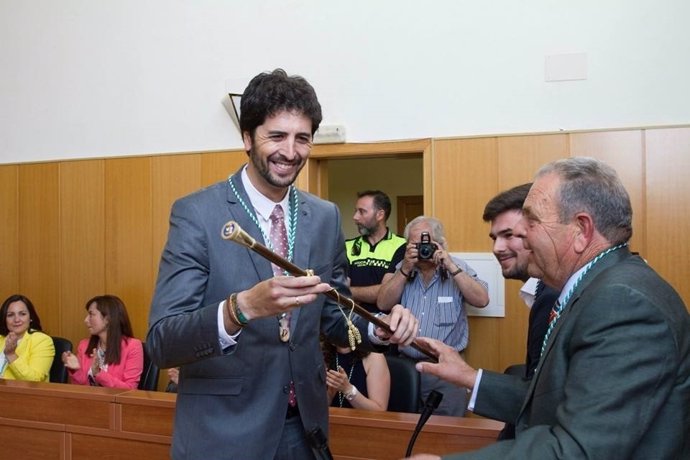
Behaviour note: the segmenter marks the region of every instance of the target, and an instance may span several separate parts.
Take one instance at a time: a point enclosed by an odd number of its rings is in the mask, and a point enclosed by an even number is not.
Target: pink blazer
[[[114,364],[109,364],[107,370],[100,371],[94,379],[99,386],[115,388],[137,389],[143,369],[143,349],[142,342],[135,338],[123,338],[121,342],[121,358],[120,363]],[[94,358],[87,355],[87,348],[89,339],[84,339],[80,341],[77,352],[77,356],[81,368],[75,371],[69,370],[70,377],[72,383],[84,385],[89,385],[88,373],[91,367]]]

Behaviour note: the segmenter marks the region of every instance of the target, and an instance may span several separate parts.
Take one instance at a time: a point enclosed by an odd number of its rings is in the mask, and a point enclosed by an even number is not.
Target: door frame
[[[326,199],[328,194],[328,160],[335,159],[350,159],[354,158],[365,159],[395,157],[422,156],[423,174],[424,211],[426,215],[433,209],[432,170],[432,151],[433,143],[431,138],[414,140],[368,143],[324,144],[315,145],[306,164],[297,179],[296,184],[299,188]]]

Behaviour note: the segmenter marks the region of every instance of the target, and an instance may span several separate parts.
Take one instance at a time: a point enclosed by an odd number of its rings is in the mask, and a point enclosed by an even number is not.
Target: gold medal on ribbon
[[[290,337],[289,321],[289,317],[285,314],[279,318],[279,337],[281,341],[285,343],[289,341]]]

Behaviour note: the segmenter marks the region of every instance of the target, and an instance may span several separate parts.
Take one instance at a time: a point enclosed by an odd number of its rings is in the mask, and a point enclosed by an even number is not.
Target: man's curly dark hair
[[[241,99],[240,128],[242,133],[248,132],[252,138],[257,127],[263,124],[266,118],[283,111],[295,111],[309,118],[312,123],[312,136],[318,128],[322,120],[321,107],[314,89],[303,77],[294,75],[289,77],[283,69],[275,69],[274,71],[261,73],[252,79],[243,94]]]

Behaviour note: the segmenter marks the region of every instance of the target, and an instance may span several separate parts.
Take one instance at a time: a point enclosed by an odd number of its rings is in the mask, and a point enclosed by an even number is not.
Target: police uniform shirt
[[[346,241],[346,249],[349,265],[349,276],[352,287],[378,285],[391,265],[394,267],[403,260],[407,243],[405,239],[387,230],[387,235],[372,247],[364,236],[360,236]],[[379,312],[375,304],[362,303],[361,306],[372,312]]]

